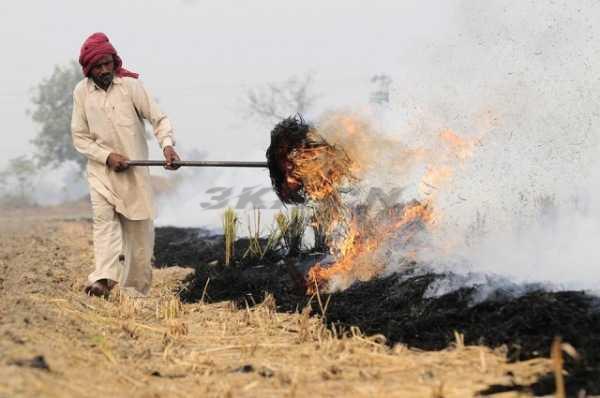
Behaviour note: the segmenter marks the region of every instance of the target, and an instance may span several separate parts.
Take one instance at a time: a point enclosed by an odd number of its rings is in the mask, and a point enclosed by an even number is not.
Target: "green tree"
[[[32,142],[36,148],[35,159],[40,167],[48,166],[57,167],[67,161],[75,161],[83,171],[85,164],[85,158],[74,149],[71,138],[70,125],[73,103],[72,94],[76,85],[83,77],[79,64],[72,60],[67,66],[56,66],[51,76],[41,81],[37,86],[32,101],[35,107],[30,113],[33,121],[42,127]]]

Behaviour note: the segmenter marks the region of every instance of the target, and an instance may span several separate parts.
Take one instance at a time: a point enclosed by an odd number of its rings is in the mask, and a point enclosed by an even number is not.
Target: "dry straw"
[[[237,231],[237,217],[234,209],[229,208],[225,210],[223,218],[224,241],[225,247],[225,265],[229,266],[235,254],[234,249],[234,244],[236,239]]]
[[[244,258],[248,257],[252,259],[262,260],[266,254],[275,249],[281,239],[281,235],[278,228],[273,228],[266,238],[266,243],[261,234],[261,213],[259,209],[254,209],[251,216],[249,216],[248,223],[248,229],[249,245],[243,256]],[[277,224],[277,215],[275,218]]]
[[[259,209],[254,209],[251,216],[248,217],[248,230],[249,244],[248,248],[244,254],[244,257],[249,256],[252,258],[262,258],[263,252],[260,242],[261,226],[261,213]]]
[[[281,212],[276,215],[275,220],[286,248],[289,256],[297,256],[302,248],[302,242],[307,223],[307,218],[302,208],[294,207],[286,214]]]
[[[180,300],[177,296],[169,295],[162,296],[162,294],[158,300],[156,306],[156,318],[164,320],[171,320],[179,318],[183,315],[183,305]]]
[[[564,366],[563,351],[576,360],[579,360],[579,355],[572,345],[567,343],[563,343],[561,337],[555,337],[555,338],[551,346],[551,358],[555,381],[555,397],[560,398],[564,398],[567,396],[566,392],[564,374]]]

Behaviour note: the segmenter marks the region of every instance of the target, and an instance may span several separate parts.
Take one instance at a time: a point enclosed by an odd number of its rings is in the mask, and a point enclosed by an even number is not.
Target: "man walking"
[[[142,118],[147,120],[152,124],[155,136],[164,154],[168,169],[177,169],[173,162],[180,159],[174,149],[173,129],[168,119],[158,108],[151,96],[138,79],[138,75],[123,68],[121,59],[105,34],[96,32],[83,43],[79,59],[85,78],[75,87],[73,112],[71,126],[73,142],[76,150],[87,157],[87,174],[93,211],[93,235],[95,262],[95,269],[88,277],[89,283],[85,289],[86,294],[106,297],[117,283],[125,293],[136,296],[146,295],[150,289],[152,278],[151,261],[154,243],[154,230],[153,221],[155,214],[149,171],[147,167],[128,167],[127,160],[132,159],[147,159],[149,155]]]

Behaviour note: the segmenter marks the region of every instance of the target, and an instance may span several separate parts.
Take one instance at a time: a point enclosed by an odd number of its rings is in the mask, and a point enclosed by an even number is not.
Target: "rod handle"
[[[251,168],[267,168],[268,166],[267,162],[251,162],[229,161],[174,161],[173,164],[178,166],[187,167],[228,167]],[[126,163],[130,166],[166,166],[166,161],[162,160],[130,160]]]

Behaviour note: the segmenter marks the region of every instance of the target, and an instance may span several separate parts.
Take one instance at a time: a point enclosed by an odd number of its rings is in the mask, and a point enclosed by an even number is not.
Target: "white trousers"
[[[95,270],[88,277],[90,284],[101,279],[109,279],[117,282],[124,293],[136,296],[146,296],[150,290],[152,279],[152,272],[151,263],[154,245],[154,226],[152,220],[130,220],[115,211],[114,207],[99,193],[92,188],[90,193],[93,212],[93,234],[95,265]]]

